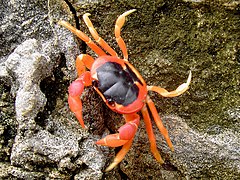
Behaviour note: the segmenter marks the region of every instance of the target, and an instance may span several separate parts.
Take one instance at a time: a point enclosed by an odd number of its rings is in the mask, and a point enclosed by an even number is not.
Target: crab
[[[145,125],[147,134],[149,139],[151,152],[158,162],[163,164],[164,162],[157,148],[156,139],[153,130],[149,110],[160,132],[164,137],[169,148],[174,152],[174,149],[167,130],[164,126],[155,106],[148,93],[148,91],[153,91],[164,97],[176,97],[188,90],[191,79],[191,70],[186,82],[182,84],[174,90],[170,92],[163,88],[156,86],[148,86],[140,74],[128,60],[128,54],[125,42],[121,36],[121,29],[125,22],[126,16],[136,11],[133,9],[125,12],[117,18],[115,26],[115,37],[124,57],[120,58],[116,52],[100,37],[89,18],[90,14],[89,13],[83,14],[83,19],[95,41],[99,44],[99,46],[92,41],[86,34],[72,26],[71,24],[62,20],[58,21],[60,25],[65,27],[87,44],[98,56],[96,59],[87,54],[82,54],[76,57],[76,67],[78,78],[70,84],[68,92],[69,92],[68,101],[70,109],[75,115],[82,127],[85,128],[85,127],[82,115],[82,105],[81,96],[86,86],[92,86],[111,110],[123,115],[126,123],[118,129],[118,133],[108,135],[102,139],[97,141],[96,144],[111,147],[116,147],[123,146],[117,154],[112,163],[107,167],[105,171],[110,171],[121,162],[131,147],[140,122],[140,117],[138,112],[141,111]]]

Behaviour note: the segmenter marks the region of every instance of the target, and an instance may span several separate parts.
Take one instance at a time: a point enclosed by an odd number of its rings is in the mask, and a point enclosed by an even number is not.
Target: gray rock
[[[236,179],[240,178],[239,121],[239,109],[240,105],[239,90],[239,40],[240,35],[239,16],[239,3],[235,1],[221,1],[217,2],[177,0],[173,1],[125,1],[94,1],[68,2],[57,0],[46,1],[4,1],[1,5],[2,14],[0,43],[0,90],[1,94],[0,105],[0,177],[7,179],[114,179],[186,179],[193,178]],[[80,17],[87,12],[91,13],[90,17],[99,33],[118,52],[113,32],[115,19],[122,13],[135,7],[137,11],[127,18],[127,22],[122,31],[122,35],[127,45],[129,54],[129,60],[141,73],[148,84],[160,86],[169,89],[173,89],[186,80],[189,70],[192,70],[193,78],[189,91],[180,97],[170,99],[162,98],[153,93],[149,94],[154,101],[173,142],[175,151],[171,152],[159,132],[154,127],[159,149],[165,162],[163,166],[159,165],[150,153],[148,141],[143,122],[140,126],[131,149],[119,167],[107,173],[102,172],[106,165],[110,163],[115,155],[115,150],[96,146],[94,142],[102,136],[103,132],[115,132],[123,122],[120,115],[112,112],[104,105],[98,96],[91,88],[87,88],[82,97],[84,106],[83,111],[87,130],[82,129],[69,109],[67,103],[67,89],[70,82],[76,78],[76,74],[74,62],[77,55],[85,51],[95,57],[94,53],[81,42],[76,40],[70,32],[57,24],[58,19],[64,19],[75,25],[88,34],[88,30]]]
[[[41,10],[41,5],[28,2],[21,2],[21,6],[16,5],[18,2],[14,2],[11,17],[6,24],[2,27],[4,36],[8,36],[8,28],[14,33],[15,30],[10,22],[15,22],[16,27],[20,21],[14,21],[19,18],[16,13],[22,13],[28,9],[29,11],[20,18],[22,23],[19,31],[9,38],[22,40],[22,44],[9,44],[15,47],[14,52],[5,56],[10,49],[5,50],[1,57],[1,80],[5,83],[6,87],[11,85],[11,93],[15,100],[16,116],[12,116],[11,119],[7,119],[6,113],[3,114],[5,106],[8,105],[8,110],[13,107],[10,103],[6,103],[4,93],[2,97],[1,114],[5,115],[2,127],[1,136],[1,145],[3,148],[1,151],[1,160],[6,159],[5,163],[1,163],[1,178],[11,178],[34,179],[49,178],[68,179],[82,172],[81,169],[92,173],[92,175],[81,173],[82,176],[94,178],[103,176],[101,170],[105,163],[105,158],[102,153],[93,142],[97,138],[90,135],[84,130],[81,129],[73,116],[65,116],[62,114],[70,114],[66,103],[67,101],[65,96],[67,85],[61,97],[65,100],[55,99],[48,99],[50,94],[62,93],[59,85],[57,90],[51,87],[46,87],[50,80],[54,81],[53,71],[59,66],[59,62],[62,61],[60,51],[65,52],[65,54],[72,62],[68,63],[67,67],[60,70],[56,76],[68,69],[74,71],[65,76],[68,79],[76,75],[72,66],[75,58],[69,56],[69,46],[74,48],[70,52],[76,54],[78,50],[76,44],[70,45],[73,41],[72,37],[67,39],[68,46],[64,44],[66,38],[57,35],[59,28],[53,34],[51,25],[46,18],[48,16],[47,8],[42,8],[46,10],[32,17],[30,10],[35,13]],[[49,104],[53,102],[57,104],[56,109],[53,114],[54,108],[49,108]],[[4,142],[10,137],[10,133],[15,135],[13,140],[9,139],[7,147]],[[46,20],[38,22],[35,18],[39,19],[39,16]],[[7,94],[5,87],[1,87],[1,91]],[[4,155],[11,150],[11,154],[4,158]],[[89,144],[87,151],[84,144]],[[62,42],[58,47],[56,42]],[[5,43],[1,50],[4,50],[6,43]],[[69,127],[69,119],[75,123],[71,122]],[[17,122],[19,126],[13,126]],[[39,9],[35,10],[36,4]],[[29,39],[34,36],[36,39]],[[29,30],[24,28],[29,26]],[[46,26],[42,25],[46,22]],[[57,41],[56,37],[60,37]]]
[[[16,48],[12,54],[8,58],[5,64],[9,73],[14,75],[14,84],[12,87],[13,93],[16,94],[16,99],[15,103],[16,111],[16,117],[19,124],[19,128],[34,129],[34,122],[25,122],[26,118],[24,117],[30,117],[35,118],[38,112],[42,110],[45,105],[47,100],[44,95],[41,91],[39,86],[42,79],[45,78],[51,68],[49,68],[50,64],[50,58],[39,52],[41,48],[36,39],[31,39],[24,42]]]

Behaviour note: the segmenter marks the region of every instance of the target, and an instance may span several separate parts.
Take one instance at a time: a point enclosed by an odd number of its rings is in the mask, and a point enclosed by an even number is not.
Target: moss
[[[14,101],[11,95],[10,94],[10,87],[6,85],[1,81],[0,82],[0,129],[0,160],[3,162],[10,162],[10,157],[11,149],[13,145],[15,134],[16,136],[16,131],[17,123],[14,117],[15,117],[14,108]]]
[[[113,47],[119,52],[119,50],[115,42],[113,30],[116,17],[123,12],[135,7],[137,11],[129,16],[127,22],[122,31],[122,35],[126,42],[129,51],[131,63],[141,72],[148,83],[161,86],[171,90],[175,88],[186,80],[190,68],[193,73],[193,79],[189,93],[173,99],[161,99],[157,96],[152,96],[161,114],[176,114],[185,118],[189,125],[205,132],[218,133],[218,127],[236,129],[236,120],[229,120],[229,112],[233,112],[237,113],[240,105],[239,90],[239,47],[240,27],[239,16],[235,10],[224,4],[226,2],[212,3],[205,2],[200,3],[184,2],[179,0],[171,1],[165,1],[143,2],[138,0],[128,1],[114,1],[114,3],[107,1],[97,3],[90,13],[93,14],[91,18],[100,35]],[[82,8],[77,10],[81,14],[85,13]],[[105,11],[108,6],[112,11]]]

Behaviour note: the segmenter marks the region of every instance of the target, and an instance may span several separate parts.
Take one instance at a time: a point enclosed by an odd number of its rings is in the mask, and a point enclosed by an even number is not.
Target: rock
[[[156,1],[85,1],[77,2],[57,0],[46,1],[3,1],[2,6],[1,36],[0,41],[2,46],[0,52],[0,125],[0,177],[7,179],[112,179],[176,179],[195,178],[236,179],[240,178],[239,153],[240,138],[239,133],[239,109],[240,105],[239,90],[239,40],[240,35],[239,22],[239,3],[235,1],[222,1],[209,3],[205,1],[190,1],[184,0],[168,1],[164,0]],[[114,24],[117,17],[128,9],[138,9],[128,17],[125,25],[122,30],[122,36],[127,44],[129,55],[129,60],[140,72],[148,84],[160,86],[170,90],[175,88],[186,80],[190,69],[194,75],[189,91],[180,97],[172,98],[162,98],[153,93],[149,93],[156,105],[160,115],[169,132],[175,151],[171,152],[158,130],[154,127],[159,149],[165,162],[162,166],[156,162],[150,151],[144,124],[140,125],[131,150],[117,168],[105,174],[103,170],[113,159],[118,149],[98,147],[93,143],[105,134],[115,132],[122,123],[121,117],[107,108],[96,93],[91,88],[87,88],[82,97],[84,106],[83,111],[87,130],[82,129],[74,116],[69,110],[67,103],[67,89],[71,81],[76,80],[75,61],[76,55],[87,52],[96,58],[94,53],[79,40],[75,39],[72,33],[57,24],[58,19],[64,19],[88,34],[88,30],[80,17],[86,12],[91,13],[90,18],[100,35],[121,55],[114,38]]]
[[[66,82],[54,79],[64,76],[64,70],[57,67],[64,65],[64,59],[60,52],[65,52],[66,57],[70,57],[66,49],[70,49],[62,43],[57,48],[56,43],[56,34],[53,34],[51,27],[48,21],[40,21],[41,27],[45,27],[44,31],[38,29],[39,24],[33,20],[38,17],[47,18],[47,10],[45,14],[42,12],[35,16],[29,21],[27,20],[31,14],[25,14],[21,18],[22,28],[9,38],[23,40],[16,47],[14,43],[10,44],[16,48],[12,53],[5,56],[9,49],[4,52],[1,57],[1,80],[6,85],[1,87],[1,92],[6,93],[10,92],[7,86],[11,85],[12,99],[8,93],[10,100],[15,99],[16,116],[12,115],[11,118],[7,118],[4,108],[10,109],[12,105],[6,101],[4,94],[2,96],[1,115],[4,115],[1,125],[2,129],[1,134],[1,145],[3,148],[1,151],[1,158],[5,163],[1,163],[1,169],[8,169],[0,174],[0,178],[10,178],[12,177],[26,179],[53,178],[68,179],[73,176],[78,175],[81,169],[92,172],[92,176],[88,174],[81,174],[82,176],[91,177],[102,176],[101,170],[105,163],[105,159],[102,153],[93,142],[97,138],[80,129],[74,117],[63,116],[67,111],[69,116],[66,95],[68,83],[65,85],[65,89],[60,84]],[[37,5],[21,1],[21,6],[19,7],[18,2],[11,2],[17,4],[7,4],[13,6],[12,19],[7,19],[13,21],[18,18],[16,8],[20,8],[18,14],[29,8],[34,14],[42,8],[39,3],[37,11],[33,7]],[[88,150],[82,151],[81,144],[86,144],[87,142],[93,146],[88,146]],[[75,76],[75,71],[66,76],[66,80]],[[12,23],[5,23],[5,31],[9,28],[13,31],[10,27]],[[73,38],[68,38],[67,43],[73,43]],[[71,63],[64,69],[72,69]],[[47,86],[53,82],[55,82],[55,86],[51,87]],[[27,25],[31,29],[24,29]],[[74,62],[74,57],[69,59]],[[49,107],[53,104],[57,107]],[[16,26],[20,22],[16,21]],[[62,94],[56,98],[57,94]],[[70,119],[74,122],[70,124]],[[72,51],[78,51],[76,48]],[[36,39],[31,38],[33,35]],[[46,26],[42,25],[46,22]],[[11,154],[7,153],[11,150]],[[76,44],[71,47],[76,47]],[[4,142],[7,142],[7,146]]]
[[[179,177],[193,177],[193,173],[195,177],[206,178],[206,174],[210,175],[213,177],[226,177],[230,179],[233,179],[239,175],[240,171],[238,159],[239,159],[239,134],[231,130],[215,135],[211,135],[197,131],[188,126],[181,118],[174,116],[164,116],[163,121],[169,131],[174,147],[174,152],[171,152],[164,139],[160,134],[156,128],[155,133],[158,143],[162,145],[158,148],[162,150],[161,154],[165,157],[165,164],[162,166],[166,169],[170,169],[174,170],[176,167],[181,170],[181,174],[174,171],[173,172],[165,170],[156,166],[157,163],[153,159],[149,149],[149,143],[143,144],[147,139],[143,139],[144,135],[144,128],[142,125],[133,147],[134,150],[130,151],[121,166],[121,168],[130,179],[136,178],[137,179],[143,179],[146,175],[136,172],[148,172],[148,177],[154,179],[157,177],[164,179],[168,178],[165,176],[173,177],[169,179],[175,179]],[[143,163],[136,167],[135,164],[139,164],[141,162]],[[140,154],[136,154],[136,152],[141,152]],[[145,169],[147,165],[148,169]]]
[[[50,62],[50,58],[39,52],[40,46],[35,39],[29,39],[17,47],[14,51],[8,58],[5,64],[9,73],[14,75],[14,84],[12,87],[13,93],[16,94],[16,99],[15,103],[16,109],[16,118],[19,124],[19,129],[34,129],[35,123],[33,122],[30,123],[28,117],[36,117],[38,112],[42,110],[45,105],[47,100],[44,95],[41,91],[39,85],[42,78],[45,78],[48,73],[51,69]]]

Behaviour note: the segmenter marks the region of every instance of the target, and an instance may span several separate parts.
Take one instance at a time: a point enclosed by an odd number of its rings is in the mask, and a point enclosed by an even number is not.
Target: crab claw
[[[128,140],[121,140],[119,135],[118,133],[116,134],[109,135],[104,138],[97,141],[96,144],[101,145],[112,147],[116,147],[124,145]]]
[[[85,128],[84,122],[82,116],[82,102],[80,98],[81,95],[84,89],[84,86],[92,84],[91,83],[90,79],[91,77],[90,72],[86,71],[88,72],[85,72],[77,79],[71,83],[68,90],[69,94],[68,98],[68,102],[70,109],[75,115],[82,127]]]
[[[118,131],[119,133],[108,135],[104,138],[96,142],[96,144],[101,145],[112,147],[117,147],[121,146],[125,144],[131,139],[133,138],[137,130],[139,123],[139,121],[137,120],[133,120],[135,121],[128,122],[124,125],[118,129]]]
[[[69,90],[68,102],[70,109],[75,115],[82,127],[85,128],[84,122],[82,116],[82,103],[80,97],[84,89],[84,85],[82,81],[77,79],[76,81],[72,82],[73,83],[69,86]]]
[[[137,129],[139,125],[140,118],[138,114],[134,113],[132,114],[125,114],[124,117],[126,121],[126,124],[119,128],[118,131],[119,133],[109,135],[102,139],[96,142],[96,144],[101,145],[112,147],[115,147],[122,146],[122,148],[117,154],[113,161],[105,171],[109,171],[119,164],[125,156],[130,149],[132,144],[132,142],[137,131]]]

